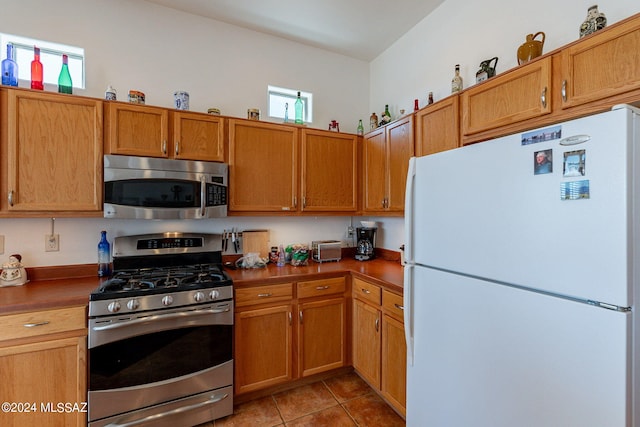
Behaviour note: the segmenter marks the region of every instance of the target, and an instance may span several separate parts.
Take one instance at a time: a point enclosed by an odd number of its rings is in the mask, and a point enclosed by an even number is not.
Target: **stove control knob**
[[[199,291],[194,294],[194,300],[197,302],[201,302],[205,300],[205,295],[203,292]]]
[[[209,294],[210,298],[213,300],[217,299],[220,295],[218,290],[212,290]]]
[[[164,306],[168,306],[172,304],[173,302],[173,297],[169,295],[167,295],[162,298],[162,303]]]
[[[130,310],[136,310],[140,305],[139,301],[136,299],[132,299],[127,302],[127,308]]]
[[[108,304],[107,310],[112,313],[118,312],[120,310],[121,306],[119,302],[117,301],[113,301]]]

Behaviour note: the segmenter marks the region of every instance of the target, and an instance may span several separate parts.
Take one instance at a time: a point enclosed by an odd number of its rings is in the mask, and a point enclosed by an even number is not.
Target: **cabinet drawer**
[[[292,299],[292,283],[287,283],[283,284],[269,285],[247,288],[235,289],[235,306],[239,307],[267,303],[287,301]]]
[[[382,305],[385,312],[398,320],[403,321],[404,316],[403,297],[400,295],[384,290],[382,292]]]
[[[298,298],[305,298],[325,295],[337,293],[343,293],[345,290],[345,277],[337,277],[339,278],[334,278],[310,281],[300,282],[297,285],[297,292]]]
[[[367,282],[360,279],[354,278],[353,281],[353,296],[358,299],[370,302],[380,306],[381,303],[381,288],[377,286]]]
[[[38,311],[2,316],[0,317],[3,327],[0,331],[0,341],[45,335],[55,333],[76,330],[86,329],[87,319],[86,307],[82,306],[68,308]]]

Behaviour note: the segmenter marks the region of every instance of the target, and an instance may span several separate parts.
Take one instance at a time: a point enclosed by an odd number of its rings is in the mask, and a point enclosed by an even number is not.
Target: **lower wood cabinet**
[[[236,288],[235,341],[235,390],[237,394],[255,391],[340,367],[346,366],[346,281],[344,276],[334,278],[241,288]]]
[[[406,346],[404,334],[402,296],[382,289],[376,285],[354,277],[352,289],[353,296],[352,355],[354,369],[374,388],[404,417],[406,413]]]
[[[2,402],[7,402],[0,413],[0,425],[4,427],[53,427],[86,426],[87,421],[86,404],[87,399],[86,360],[87,346],[86,307],[76,307],[0,316],[3,327],[0,333],[0,370],[2,378],[0,382],[0,394]]]

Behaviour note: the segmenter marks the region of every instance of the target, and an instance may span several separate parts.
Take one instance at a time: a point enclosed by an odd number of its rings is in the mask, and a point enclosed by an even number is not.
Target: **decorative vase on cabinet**
[[[526,37],[526,41],[518,48],[517,53],[518,64],[521,65],[541,55],[543,49],[545,38],[545,32],[538,32],[534,34],[528,34]],[[540,35],[542,36],[541,40],[534,40]]]
[[[580,27],[580,37],[583,37],[603,28],[606,28],[607,20],[604,13],[598,11],[598,5],[594,5],[589,7],[587,16],[585,20]]]

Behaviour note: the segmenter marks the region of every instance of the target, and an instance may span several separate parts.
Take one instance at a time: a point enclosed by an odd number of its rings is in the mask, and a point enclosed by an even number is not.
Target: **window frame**
[[[297,92],[300,92],[303,103],[303,123],[308,124],[313,123],[313,93],[295,89],[291,89],[270,85],[267,86],[267,114],[269,118],[284,120],[284,108],[283,104],[281,109],[278,109],[283,112],[280,115],[272,106],[274,97],[283,98],[287,99],[289,104],[288,109],[288,123],[295,123],[295,109],[294,105],[297,98]]]

